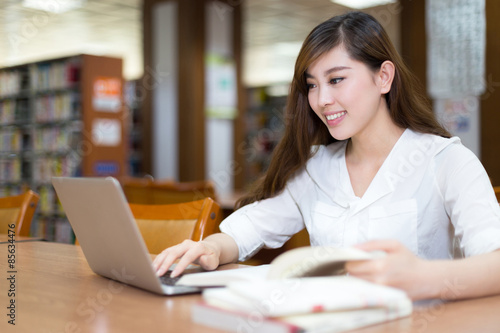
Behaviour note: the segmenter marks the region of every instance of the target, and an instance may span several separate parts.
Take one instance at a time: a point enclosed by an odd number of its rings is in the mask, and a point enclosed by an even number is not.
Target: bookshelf
[[[40,201],[31,229],[31,234],[52,241],[71,243],[74,238],[71,228],[61,208],[51,183],[51,176],[114,176],[120,178],[126,174],[127,137],[124,112],[122,88],[122,59],[87,55],[77,55],[68,57],[48,60],[0,69],[0,196],[19,194],[29,188],[40,194]]]
[[[130,80],[125,83],[124,98],[125,105],[127,109],[127,122],[129,137],[128,143],[129,147],[128,161],[129,165],[129,175],[132,177],[142,177],[145,175],[143,170],[142,159],[143,159],[142,152],[142,138],[143,134],[141,109],[142,107],[142,101],[144,94],[144,89],[142,85],[142,80]]]
[[[247,109],[245,116],[245,147],[244,151],[246,163],[245,168],[245,184],[249,185],[259,178],[267,169],[269,165],[272,153],[282,136],[284,128],[284,110],[286,103],[286,96],[273,96],[268,93],[269,87],[257,87],[247,89],[248,102]]]

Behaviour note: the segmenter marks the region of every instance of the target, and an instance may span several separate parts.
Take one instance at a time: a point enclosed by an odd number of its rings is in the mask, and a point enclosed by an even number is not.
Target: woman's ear
[[[389,62],[388,60],[383,62],[381,66],[378,75],[379,82],[380,84],[381,94],[385,94],[389,92],[391,88],[395,73],[395,68],[394,64],[390,61]]]

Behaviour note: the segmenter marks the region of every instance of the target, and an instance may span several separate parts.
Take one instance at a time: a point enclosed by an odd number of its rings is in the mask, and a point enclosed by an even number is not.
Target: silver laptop
[[[152,260],[135,221],[119,182],[114,178],[85,178],[53,177],[52,182],[64,210],[78,240],[90,267],[96,274],[159,294],[172,295],[199,292],[201,288],[177,285],[172,280],[167,278],[165,283],[161,283],[162,278],[157,277],[152,265]],[[186,273],[201,271],[201,267],[189,268]]]

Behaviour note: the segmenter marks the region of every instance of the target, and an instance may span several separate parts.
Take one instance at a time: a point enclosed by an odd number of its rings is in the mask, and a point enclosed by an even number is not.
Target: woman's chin
[[[332,137],[337,140],[340,141],[346,140],[350,138],[351,136],[346,133],[343,133],[340,131],[332,129],[330,129],[329,132]]]

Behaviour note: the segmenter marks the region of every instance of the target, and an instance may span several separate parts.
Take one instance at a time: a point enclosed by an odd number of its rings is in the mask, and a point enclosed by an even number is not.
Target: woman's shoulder
[[[426,154],[431,156],[436,160],[440,160],[442,161],[447,160],[452,163],[456,161],[472,159],[478,158],[470,149],[463,145],[459,137],[455,136],[448,138],[433,134],[415,132],[410,130],[409,134],[410,140],[413,141],[412,145],[413,145]]]
[[[422,133],[407,129],[408,136],[408,140],[410,143],[410,145],[414,145],[426,151],[427,153],[438,154],[447,149],[451,147],[462,147],[458,149],[467,149],[462,144],[460,138],[454,136],[449,138],[440,136],[435,134],[426,133]]]

